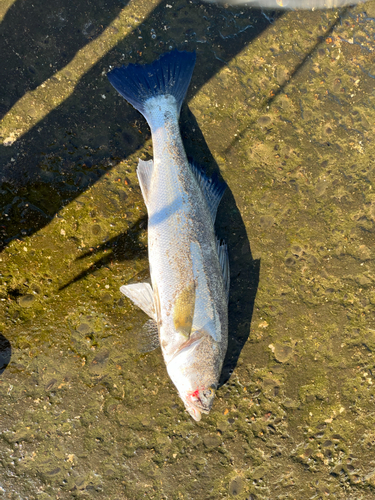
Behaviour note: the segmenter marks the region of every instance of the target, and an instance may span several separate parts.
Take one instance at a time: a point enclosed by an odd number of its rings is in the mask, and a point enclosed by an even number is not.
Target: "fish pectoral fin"
[[[153,160],[145,161],[139,159],[137,170],[137,174],[141,189],[144,200],[147,206],[148,199],[148,195],[150,187],[152,174],[153,170]]]
[[[203,193],[208,205],[213,223],[215,222],[217,210],[226,188],[226,184],[220,181],[215,173],[212,178],[207,177],[203,170],[194,162],[190,162],[190,166],[194,174]]]
[[[120,287],[120,291],[127,297],[131,300],[151,318],[155,321],[157,321],[153,290],[149,283],[135,283],[133,284],[125,285]]]
[[[194,314],[196,294],[196,287],[194,282],[192,282],[183,289],[179,294],[177,298],[175,303],[173,316],[174,324],[176,331],[180,332],[185,336],[189,337],[191,332]]]
[[[143,326],[139,334],[138,339],[138,350],[143,353],[151,352],[160,346],[158,328],[157,324],[154,320],[150,319]]]
[[[229,299],[230,277],[229,260],[227,246],[223,240],[216,240],[216,246],[223,277],[225,290],[226,292],[227,302]]]

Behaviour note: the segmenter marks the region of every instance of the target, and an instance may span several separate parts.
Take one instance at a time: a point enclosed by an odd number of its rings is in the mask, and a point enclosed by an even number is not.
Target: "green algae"
[[[372,3],[341,12],[287,13],[243,43],[237,40],[265,17],[253,10],[234,10],[180,1],[156,6],[154,14],[130,36],[121,40],[102,64],[81,81],[63,109],[55,111],[34,131],[0,151],[9,177],[0,187],[5,245],[0,257],[0,332],[11,343],[11,362],[0,376],[1,412],[0,486],[6,498],[143,498],[204,499],[374,498],[374,472],[374,264],[373,241],[375,222],[373,186],[373,48]],[[118,292],[121,285],[147,273],[147,218],[135,172],[138,157],[150,158],[151,148],[148,129],[140,116],[110,91],[101,73],[111,65],[140,59],[150,61],[171,46],[198,50],[198,64],[181,124],[188,154],[215,171],[217,165],[230,190],[218,211],[218,233],[228,241],[232,268],[231,336],[245,342],[231,378],[220,388],[211,413],[197,424],[187,415],[166,372],[160,351],[142,355],[137,349],[137,335],[147,317]],[[38,177],[22,181],[8,172],[24,168],[28,160]],[[58,101],[67,81],[51,85],[47,106]],[[4,139],[14,133],[12,122],[5,123]],[[133,17],[122,21],[126,26],[141,22]],[[215,57],[218,65],[209,73],[209,61]],[[84,113],[76,111],[82,100]]]

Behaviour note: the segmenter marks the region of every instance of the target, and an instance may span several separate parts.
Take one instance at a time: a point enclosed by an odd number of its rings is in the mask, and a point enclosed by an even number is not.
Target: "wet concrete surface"
[[[76,2],[72,11],[70,2],[6,1],[0,6],[2,40],[0,162],[1,230],[0,279],[0,497],[12,499],[102,498],[111,499],[373,499],[375,487],[374,382],[375,321],[374,258],[375,209],[374,178],[374,34],[375,2],[337,11],[275,13],[253,9],[220,7],[191,2]],[[150,134],[144,119],[112,89],[105,76],[110,66],[132,62],[150,62],[171,47],[197,51],[197,63],[180,123],[188,155],[225,180],[229,188],[218,211],[217,234],[228,242],[231,266],[230,345],[218,394],[210,415],[197,424],[187,415],[167,375],[160,351],[140,355],[137,338],[147,317],[118,292],[122,284],[147,275],[147,215],[135,174],[138,158],[147,159],[152,155]]]

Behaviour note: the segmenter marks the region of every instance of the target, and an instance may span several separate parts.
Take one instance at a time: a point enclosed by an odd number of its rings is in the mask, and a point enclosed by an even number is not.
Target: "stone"
[[[293,353],[293,349],[289,346],[279,344],[275,344],[274,351],[274,355],[276,360],[281,363],[287,362],[291,357]]]
[[[35,301],[35,299],[34,295],[28,294],[24,296],[21,296],[18,301],[19,305],[22,307],[27,308],[32,307]]]
[[[229,489],[229,494],[233,496],[237,496],[238,495],[243,491],[245,484],[244,480],[240,477],[236,477],[230,482]]]
[[[203,440],[204,444],[207,448],[212,449],[217,447],[220,446],[221,442],[221,438],[218,436],[213,436],[207,435],[209,436],[205,436]]]
[[[91,327],[86,323],[82,323],[77,327],[77,331],[83,334],[87,334],[91,332]]]

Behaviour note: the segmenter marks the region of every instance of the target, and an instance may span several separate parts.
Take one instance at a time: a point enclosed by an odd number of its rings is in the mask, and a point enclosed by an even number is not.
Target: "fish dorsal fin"
[[[174,308],[173,318],[176,331],[180,332],[185,336],[189,337],[191,332],[194,314],[196,295],[195,284],[196,283],[192,282],[182,289],[182,290],[177,297]]]
[[[137,170],[137,174],[141,189],[144,200],[147,206],[148,199],[148,195],[150,187],[152,174],[153,170],[153,160],[146,161],[139,159]]]
[[[139,334],[138,339],[138,350],[143,353],[151,352],[160,346],[158,328],[157,324],[154,320],[150,319],[143,326]]]
[[[223,240],[217,239],[216,244],[217,251],[224,281],[224,285],[226,293],[227,301],[229,300],[230,277],[229,260],[227,246]]]
[[[216,215],[218,207],[226,188],[226,184],[224,182],[220,182],[216,174],[212,178],[208,178],[202,169],[194,162],[190,161],[190,166],[207,201],[210,211],[213,223],[215,222]]]
[[[196,292],[196,298],[193,322],[193,331],[201,330],[207,332],[215,341],[220,342],[221,340],[221,322],[212,298],[209,287],[207,276],[207,272],[204,267],[204,262],[202,250],[200,244],[196,242],[192,242],[190,246],[194,276],[197,283]]]
[[[130,299],[152,319],[155,321],[157,321],[153,290],[149,283],[135,283],[133,284],[125,285],[120,287],[120,291],[127,297]]]

